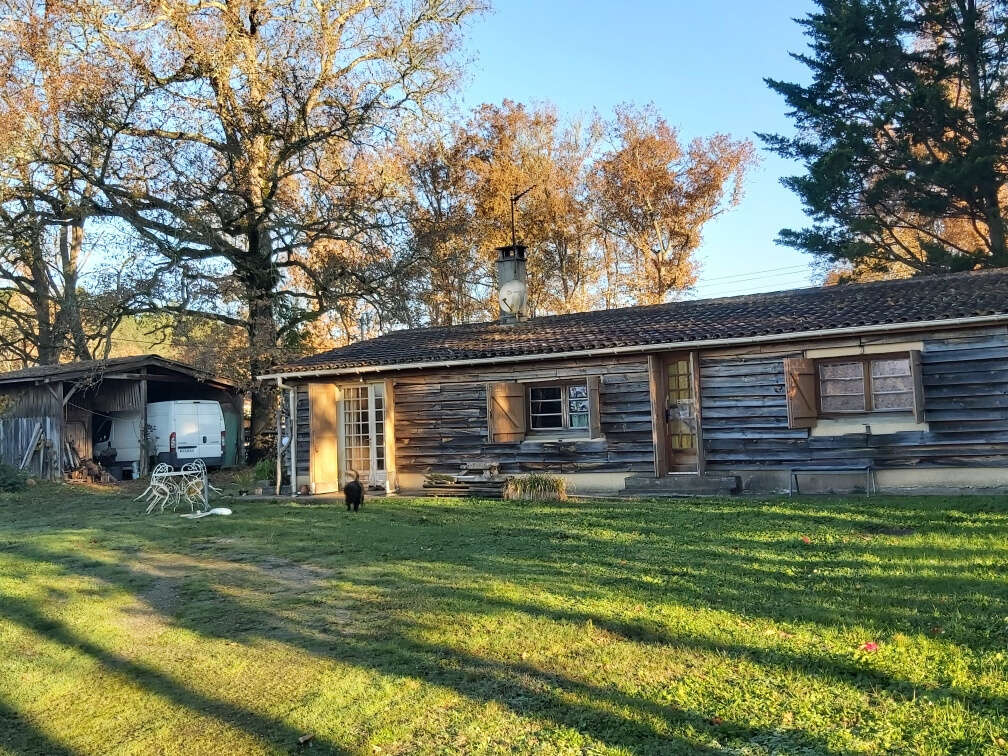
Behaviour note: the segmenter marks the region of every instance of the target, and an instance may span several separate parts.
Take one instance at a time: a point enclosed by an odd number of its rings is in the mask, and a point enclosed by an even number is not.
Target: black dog
[[[351,507],[356,513],[363,504],[364,496],[364,488],[360,482],[359,473],[353,470],[350,471],[354,473],[354,480],[347,483],[343,490],[346,502],[347,510],[350,511]]]

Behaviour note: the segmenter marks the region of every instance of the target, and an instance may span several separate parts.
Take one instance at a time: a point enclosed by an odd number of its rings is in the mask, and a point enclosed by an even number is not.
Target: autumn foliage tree
[[[493,264],[496,247],[510,243],[511,197],[528,189],[515,208],[517,235],[528,248],[529,295],[534,314],[564,313],[631,304],[660,302],[684,292],[695,282],[695,254],[706,224],[741,201],[744,178],[756,159],[751,143],[717,135],[682,146],[674,129],[651,108],[620,108],[608,125],[600,118],[564,120],[547,104],[531,106],[507,101],[477,108],[466,124],[412,152],[411,183],[423,201],[417,204],[415,239],[426,249],[435,300],[426,300],[429,321],[444,324],[494,316]]]
[[[625,106],[618,109],[610,131],[611,147],[595,165],[592,184],[596,215],[600,228],[617,247],[616,253],[629,263],[630,274],[619,281],[630,301],[647,304],[663,302],[671,292],[684,290],[696,281],[696,265],[693,254],[701,243],[703,226],[741,201],[744,177],[755,161],[755,150],[749,141],[734,141],[721,133],[705,139],[695,139],[683,147],[675,130],[653,108],[637,109]]]

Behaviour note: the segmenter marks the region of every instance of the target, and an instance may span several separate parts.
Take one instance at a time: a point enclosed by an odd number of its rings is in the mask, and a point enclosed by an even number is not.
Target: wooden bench
[[[878,491],[874,468],[871,464],[853,466],[849,465],[825,466],[820,465],[798,466],[789,468],[789,497],[801,492],[797,475],[805,473],[865,473],[866,480],[865,495],[869,496]]]

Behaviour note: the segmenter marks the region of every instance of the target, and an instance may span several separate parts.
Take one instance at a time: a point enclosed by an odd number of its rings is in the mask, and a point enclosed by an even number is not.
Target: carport
[[[143,355],[33,367],[0,374],[0,461],[46,479],[61,479],[80,467],[82,461],[92,458],[92,439],[96,424],[114,412],[141,410],[143,426],[147,425],[147,403],[182,399],[219,401],[224,413],[226,431],[225,466],[243,462],[243,395],[236,383],[207,373],[187,364],[155,355]],[[145,457],[140,463],[139,475],[147,474],[147,461]]]

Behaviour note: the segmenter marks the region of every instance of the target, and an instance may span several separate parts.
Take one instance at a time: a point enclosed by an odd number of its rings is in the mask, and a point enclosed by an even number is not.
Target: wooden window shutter
[[[494,443],[519,443],[524,439],[526,430],[525,387],[519,383],[490,383],[488,387],[488,414],[489,442]]]
[[[818,380],[815,360],[795,357],[784,359],[785,382],[787,399],[788,428],[811,428],[815,423],[818,416]]]
[[[587,382],[589,406],[589,439],[597,439],[602,437],[600,413],[600,389],[601,377],[596,375],[587,377]]]
[[[910,352],[911,374],[913,379],[914,391],[913,401],[915,422],[920,423],[925,422],[923,373],[921,355],[920,350],[913,350]]]

